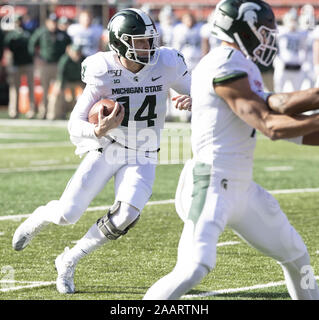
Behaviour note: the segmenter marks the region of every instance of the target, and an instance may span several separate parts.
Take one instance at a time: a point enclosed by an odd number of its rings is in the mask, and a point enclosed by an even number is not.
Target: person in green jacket
[[[47,119],[53,120],[58,119],[66,119],[66,115],[69,110],[75,105],[77,96],[77,89],[83,89],[84,84],[81,80],[81,64],[84,58],[81,53],[81,46],[73,44],[67,47],[66,52],[59,60],[58,65],[57,79],[54,85],[53,92],[49,96]],[[67,99],[65,90],[70,88],[72,96],[68,95],[70,99]]]
[[[57,68],[58,61],[65,52],[67,46],[72,43],[71,39],[66,32],[62,31],[57,28],[57,17],[53,12],[47,18],[45,26],[36,30],[31,37],[29,43],[29,51],[33,57],[36,53],[36,49],[39,48],[38,52],[40,59],[39,67],[40,79],[43,90],[43,98],[39,106],[39,118],[45,119],[47,115],[48,100],[49,90],[51,82],[56,80]]]
[[[9,83],[9,100],[8,113],[10,118],[17,118],[19,113],[19,90],[21,83],[21,79],[22,75],[26,75],[29,89],[30,109],[26,115],[29,118],[33,118],[35,114],[34,85],[33,58],[28,51],[28,43],[31,36],[30,32],[23,29],[22,25],[23,21],[21,16],[17,16],[15,19],[15,28],[7,33],[4,39],[4,46],[9,49],[12,55],[10,66],[8,68],[9,75],[8,79]]]

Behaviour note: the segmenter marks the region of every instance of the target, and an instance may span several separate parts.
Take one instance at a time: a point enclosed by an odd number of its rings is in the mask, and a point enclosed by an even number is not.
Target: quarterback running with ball
[[[282,267],[290,297],[294,299],[319,299],[319,291],[313,272],[307,274],[308,286],[303,282],[304,270],[311,270],[308,251],[302,239],[290,223],[273,196],[253,181],[253,157],[256,141],[256,129],[273,140],[288,139],[292,142],[319,145],[319,115],[306,116],[298,114],[307,110],[319,108],[319,89],[312,89],[302,92],[268,95],[264,94],[261,75],[256,64],[271,65],[276,51],[276,28],[275,17],[271,8],[267,3],[259,0],[223,0],[218,4],[214,13],[212,33],[222,41],[222,45],[214,49],[202,59],[192,73],[192,146],[194,157],[185,166],[182,172],[176,194],[176,210],[185,222],[179,244],[177,262],[173,271],[156,282],[147,292],[144,298],[150,300],[177,299],[194,287],[216,266],[216,248],[219,236],[227,225],[249,244],[264,254],[276,260]]]
[[[82,65],[82,78],[86,86],[71,115],[68,127],[72,142],[77,146],[76,154],[86,155],[68,184],[60,199],[52,201],[36,209],[30,217],[19,226],[14,235],[12,243],[15,250],[23,250],[35,235],[49,223],[64,225],[76,223],[94,198],[113,176],[115,183],[115,202],[108,212],[96,222],[72,249],[67,249],[54,261],[58,272],[57,289],[60,293],[75,293],[74,279],[75,268],[79,260],[108,241],[115,240],[124,234],[137,223],[143,208],[151,196],[160,141],[160,131],[163,127],[166,113],[166,101],[169,89],[174,89],[180,96],[175,97],[175,107],[181,110],[191,110],[190,85],[190,76],[182,55],[174,49],[158,46],[159,35],[151,18],[140,9],[123,9],[113,16],[108,25],[110,52],[101,52],[87,58]],[[102,108],[99,116],[99,121],[97,125],[88,122],[88,115],[91,107],[98,101],[105,98],[118,101],[112,113],[105,117]]]

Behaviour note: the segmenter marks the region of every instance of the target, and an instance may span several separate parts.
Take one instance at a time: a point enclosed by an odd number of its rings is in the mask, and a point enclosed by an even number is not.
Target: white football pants
[[[216,261],[216,248],[219,236],[227,225],[246,242],[264,254],[278,261],[284,269],[287,284],[294,282],[295,289],[300,291],[295,295],[299,298],[318,297],[318,288],[316,283],[312,292],[305,288],[305,295],[300,283],[302,269],[299,271],[299,277],[296,276],[296,265],[301,266],[302,262],[309,263],[307,249],[301,237],[291,225],[274,197],[260,186],[249,180],[235,180],[222,173],[211,173],[211,166],[189,160],[186,164],[181,174],[176,194],[176,209],[179,215],[185,223],[179,243],[177,263],[173,271],[169,274],[155,283],[147,292],[144,299],[176,299],[196,285],[208,272],[214,268]],[[302,257],[301,262],[295,262]],[[293,289],[293,284],[288,286]]]
[[[98,151],[90,151],[83,160],[68,184],[60,199],[49,202],[43,209],[51,219],[49,221],[59,224],[66,224],[58,222],[65,220],[67,224],[72,224],[76,222],[86,210],[91,202],[102,190],[111,178],[114,176],[115,192],[115,201],[122,201],[136,208],[141,212],[143,208],[149,199],[152,193],[152,188],[155,177],[156,160],[157,154],[147,155],[142,152],[138,154],[138,159],[136,159],[136,154],[132,153],[129,155],[122,150],[128,150],[115,143],[102,152]],[[113,156],[117,154],[122,155],[117,158]],[[109,203],[114,199],[105,200]]]

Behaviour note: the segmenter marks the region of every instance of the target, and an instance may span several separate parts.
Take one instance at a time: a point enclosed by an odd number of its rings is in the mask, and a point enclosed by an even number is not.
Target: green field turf
[[[67,246],[73,246],[96,220],[103,215],[104,211],[87,211],[76,224],[64,227],[51,225],[36,237],[26,249],[21,252],[15,252],[11,246],[12,235],[23,219],[0,220],[0,299],[5,300],[15,299],[102,300],[139,300],[156,280],[171,271],[175,264],[178,241],[183,225],[176,213],[172,203],[146,206],[138,224],[123,237],[107,244],[81,261],[78,266],[75,275],[76,295],[61,295],[56,291],[54,283],[56,276],[54,265],[55,258]],[[37,126],[31,125],[9,126],[0,122],[0,217],[5,216],[31,213],[36,207],[54,199],[58,199],[81,159],[74,155],[74,147],[69,142],[68,134],[65,126]],[[227,228],[218,241],[223,242],[236,242],[232,245],[218,247],[216,268],[190,293],[193,299],[261,299],[265,300],[290,299],[285,286],[276,284],[267,288],[261,285],[280,282],[284,279],[280,266],[275,261],[263,256],[247,245]],[[255,181],[269,190],[275,190],[319,187],[318,179],[319,173],[319,148],[299,146],[282,141],[272,142],[258,134],[254,175]],[[318,216],[319,198],[317,192],[299,192],[290,194],[276,194],[275,196],[291,222],[300,233],[308,247],[315,274],[319,274]],[[166,200],[173,199],[179,176],[183,164],[158,165],[151,201]],[[181,152],[176,152],[177,146],[181,146],[180,140],[171,139],[168,146],[164,143],[161,147],[161,154],[169,155],[171,164],[180,162]],[[92,203],[90,207],[111,205],[114,199],[112,180]],[[260,288],[241,290],[200,297],[200,294],[220,290],[257,286],[261,284]],[[189,138],[183,140],[185,147],[189,149]],[[44,286],[24,288],[37,283]],[[190,134],[185,130],[183,137]]]

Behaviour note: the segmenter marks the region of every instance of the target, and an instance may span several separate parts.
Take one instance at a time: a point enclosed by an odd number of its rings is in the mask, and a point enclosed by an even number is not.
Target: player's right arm
[[[124,116],[124,108],[117,104],[117,105],[111,114],[105,117],[102,113],[99,115],[99,123],[96,125],[88,122],[88,114],[93,105],[102,98],[101,94],[105,93],[106,89],[103,79],[107,70],[101,55],[97,54],[84,60],[82,64],[82,81],[86,83],[86,86],[82,94],[79,98],[71,114],[68,126],[69,132],[73,137],[98,139],[106,135],[107,132],[117,127],[121,122]]]
[[[69,134],[75,137],[86,138],[94,138],[92,139],[100,138],[106,135],[108,131],[109,131],[119,126],[122,121],[124,117],[124,107],[117,103],[113,111],[110,115],[106,116],[103,115],[103,109],[101,108],[99,115],[99,121],[97,125],[88,122],[88,114],[91,108],[95,103],[101,99],[100,92],[99,88],[91,85],[87,85],[84,90],[82,94],[79,98],[71,114],[70,119],[68,125]]]
[[[124,107],[122,106],[117,102],[116,101],[115,106],[115,107],[110,115],[106,116],[103,115],[103,109],[102,107],[99,111],[98,124],[94,127],[94,132],[97,138],[100,138],[106,135],[109,130],[116,128],[120,125],[123,120],[125,112],[124,111]]]
[[[247,76],[224,83],[220,83],[214,86],[216,94],[222,98],[229,106],[235,114],[252,127],[258,130],[268,137],[273,140],[306,136],[319,130],[319,114],[309,116],[303,115],[291,115],[279,114],[269,109],[265,101],[255,93],[251,89]]]
[[[271,94],[267,99],[268,106],[273,110],[279,113],[284,114],[300,114],[307,111],[319,109],[319,88],[310,88],[310,89],[299,91],[287,93],[281,93]]]

